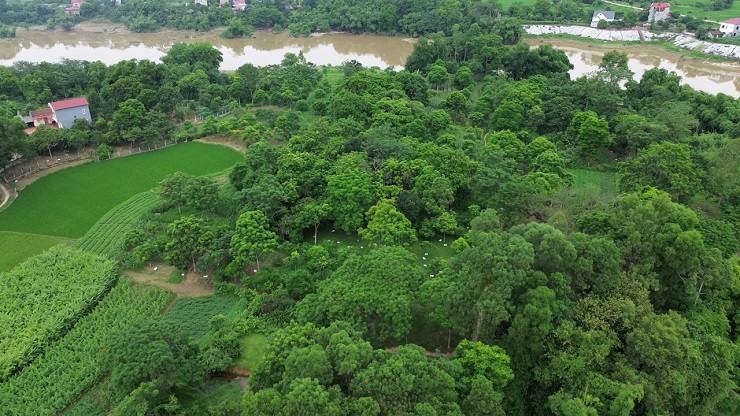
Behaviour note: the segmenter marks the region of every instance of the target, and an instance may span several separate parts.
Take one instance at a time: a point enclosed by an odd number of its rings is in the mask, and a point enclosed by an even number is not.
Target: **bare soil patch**
[[[3,195],[0,195],[0,209],[9,201],[12,194],[11,193],[10,189],[0,182],[0,193]]]
[[[176,272],[174,267],[151,263],[147,265],[142,271],[136,271],[130,270],[123,272],[128,276],[132,278],[135,282],[157,286],[176,294],[179,297],[204,297],[213,295],[215,292],[210,278],[205,278],[197,273],[193,272],[187,273],[183,281],[179,283],[173,283],[169,281]]]
[[[226,146],[242,153],[246,152],[246,144],[240,140],[236,140],[228,138],[221,136],[210,136],[196,140],[204,143],[209,144],[219,145]]]

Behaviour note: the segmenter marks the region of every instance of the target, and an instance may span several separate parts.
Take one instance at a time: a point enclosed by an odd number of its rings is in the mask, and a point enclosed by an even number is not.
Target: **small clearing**
[[[197,140],[197,141],[209,144],[219,145],[226,146],[239,152],[243,154],[246,150],[246,145],[243,141],[239,140],[233,140],[225,137],[219,136],[210,136],[208,137],[201,138]]]
[[[186,274],[185,279],[178,283],[172,282],[172,276],[177,274],[172,266],[166,266],[155,264],[150,264],[145,267],[143,271],[136,271],[130,270],[123,272],[128,276],[138,283],[151,285],[159,287],[174,293],[179,297],[187,298],[190,297],[204,297],[213,295],[215,292],[210,278],[204,278],[199,274],[192,272]]]

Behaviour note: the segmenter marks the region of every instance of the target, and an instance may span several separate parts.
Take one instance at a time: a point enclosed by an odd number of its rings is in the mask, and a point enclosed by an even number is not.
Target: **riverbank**
[[[73,32],[84,33],[133,33],[121,23],[117,23],[105,20],[86,20],[74,26],[71,31],[65,31],[59,25],[54,29],[50,29],[43,25],[30,26],[26,29],[20,28],[17,30],[25,30],[35,32],[54,32],[69,33]]]
[[[657,67],[673,72],[682,77],[682,84],[688,85],[695,89],[713,94],[721,93],[740,99],[740,65],[728,59],[720,60],[709,59],[705,56],[698,58],[690,55],[685,51],[670,50],[661,42],[607,42],[564,35],[552,35],[550,36],[530,36],[525,41],[532,46],[549,45],[565,53],[574,67],[569,73],[573,79],[596,72],[605,53],[616,50],[627,54],[629,68],[634,74],[634,79],[639,81],[645,71]]]
[[[226,39],[218,37],[224,29],[217,29],[207,32],[181,31],[176,30],[151,33],[95,32],[89,26],[86,30],[66,32],[39,30],[19,29],[15,39],[0,39],[0,66],[10,66],[19,61],[35,63],[46,62],[60,62],[64,59],[100,61],[107,65],[131,59],[159,61],[175,43],[208,42],[222,53],[223,60],[220,70],[233,72],[245,63],[262,66],[279,64],[286,53],[303,53],[307,60],[317,65],[341,65],[344,61],[355,60],[367,67],[377,66],[383,69],[390,67],[400,70],[413,50],[414,40],[400,37],[338,33],[326,33],[318,36],[295,38],[286,33],[274,33],[256,30],[252,38]]]
[[[524,30],[528,36],[560,36],[580,38],[590,42],[594,41],[605,43],[635,43],[642,44],[648,42],[661,46],[672,48],[690,53],[693,57],[724,60],[734,62],[740,59],[740,45],[735,45],[715,43],[700,40],[684,34],[656,33],[645,30],[615,30],[601,29],[581,26],[541,25],[525,25]]]

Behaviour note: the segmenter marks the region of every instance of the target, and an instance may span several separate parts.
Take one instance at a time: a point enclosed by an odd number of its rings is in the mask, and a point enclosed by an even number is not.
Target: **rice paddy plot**
[[[44,251],[52,247],[60,244],[71,245],[73,240],[67,239],[68,238],[4,231],[0,231],[0,272],[8,271],[28,258]]]
[[[192,142],[154,151],[98,163],[90,163],[65,169],[44,177],[25,188],[11,206],[0,213],[0,230],[22,232],[73,238],[80,238],[101,218],[114,207],[137,194],[151,189],[167,176],[178,171],[194,175],[204,175],[224,170],[242,160],[242,155],[229,147]]]

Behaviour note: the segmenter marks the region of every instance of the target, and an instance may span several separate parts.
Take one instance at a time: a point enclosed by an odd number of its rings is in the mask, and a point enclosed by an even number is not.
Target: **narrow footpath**
[[[0,209],[1,209],[7,204],[10,199],[11,195],[11,192],[9,188],[1,182],[0,183],[0,191],[2,194],[2,198],[0,198],[1,202],[0,203]]]

